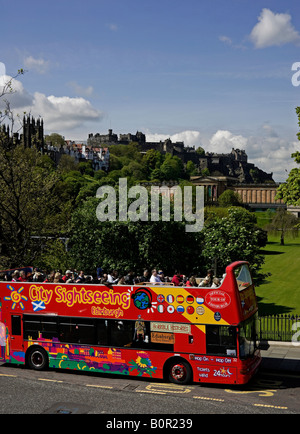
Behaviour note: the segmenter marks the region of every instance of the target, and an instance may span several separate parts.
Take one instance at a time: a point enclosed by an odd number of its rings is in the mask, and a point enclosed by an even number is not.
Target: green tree
[[[148,179],[157,179],[157,173],[155,177],[151,175],[154,170],[159,170],[160,167],[163,162],[163,156],[160,152],[153,149],[151,149],[146,152],[147,153],[143,156],[142,163],[145,169]]]
[[[284,209],[280,207],[276,212],[276,213],[271,222],[271,223],[266,226],[266,230],[277,233],[279,230],[280,234],[281,245],[284,245],[284,240],[287,233],[289,233],[296,237],[298,231],[299,219],[295,216]]]
[[[195,165],[192,161],[188,161],[186,165],[186,172],[189,177],[197,174],[197,169]]]
[[[277,192],[275,199],[282,199],[284,203],[288,205],[299,206],[300,204],[300,168],[293,168],[290,172],[287,179],[285,183],[282,184],[278,187]],[[297,156],[294,161],[298,162]],[[292,154],[293,157],[297,154]]]
[[[0,211],[1,267],[6,266],[12,267],[29,264],[34,258],[43,241],[40,237],[49,234],[52,230],[52,226],[57,214],[61,208],[60,198],[53,196],[53,190],[58,178],[56,171],[49,171],[44,165],[44,161],[38,151],[34,148],[25,148],[21,145],[16,146],[7,144],[7,141],[12,139],[2,137],[0,149]]]
[[[234,206],[238,206],[241,202],[240,196],[235,192],[233,190],[227,189],[219,196],[218,202],[221,207],[227,207]]]
[[[171,222],[131,221],[99,222],[96,217],[96,208],[99,202],[94,198],[90,198],[74,211],[72,218],[72,227],[70,241],[71,248],[72,264],[92,273],[100,263],[105,270],[116,269],[123,272],[130,269],[140,272],[146,267],[162,267],[166,273],[173,273],[175,268],[179,268],[184,272],[189,272],[200,267],[201,263],[201,234],[185,233],[185,222],[174,222],[171,217]]]
[[[277,190],[277,193],[275,199],[282,199],[285,204],[289,205],[300,206],[300,168],[293,168],[290,172],[288,177],[285,183],[281,184]],[[298,151],[291,155],[291,156],[297,164],[300,164],[300,152]],[[296,111],[298,118],[298,124],[300,127],[300,107],[296,107]],[[297,134],[299,141],[300,139],[300,131]]]
[[[57,133],[51,133],[53,134],[47,135],[45,137],[45,142],[51,142],[52,146],[56,146],[56,147],[60,148],[60,146],[64,146],[65,142],[64,137]]]
[[[265,245],[267,240],[266,233],[256,226],[255,222],[256,216],[241,208],[237,208],[233,207],[228,209],[228,217],[220,218],[208,222],[203,229],[204,245],[202,252],[203,257],[207,264],[211,265],[217,260],[218,271],[225,269],[228,264],[237,260],[248,260],[255,275],[265,260],[260,253],[260,248]]]
[[[178,180],[178,179],[183,177],[184,175],[184,169],[182,160],[176,156],[172,156],[171,154],[166,154],[165,160],[164,161],[160,168],[160,171],[162,176],[164,180]]]
[[[205,150],[200,146],[196,149],[196,153],[200,156],[205,156]]]

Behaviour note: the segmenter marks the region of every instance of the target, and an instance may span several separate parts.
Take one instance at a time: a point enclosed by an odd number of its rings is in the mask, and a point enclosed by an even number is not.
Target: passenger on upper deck
[[[213,270],[211,269],[209,269],[207,273],[207,276],[199,283],[199,287],[211,287],[211,286],[213,282]]]
[[[161,283],[161,280],[157,273],[157,270],[155,269],[152,270],[152,275],[150,279],[151,284],[152,283],[157,283],[155,284]]]
[[[23,271],[20,271],[20,277],[16,280],[22,282],[26,282],[27,280],[25,271],[21,270]]]
[[[196,279],[194,275],[193,275],[187,280],[186,285],[186,286],[191,287],[196,287],[198,286],[197,283]]]
[[[143,272],[143,276],[140,277],[139,282],[141,283],[145,282],[149,282],[150,280],[150,274],[148,270],[146,268]]]
[[[220,281],[222,280],[216,277],[214,277],[212,283],[211,287],[214,288],[216,288],[220,286]]]
[[[176,270],[171,282],[172,284],[173,282],[174,286],[182,286],[183,282],[182,284],[182,278],[183,278],[180,272]]]
[[[107,282],[111,284],[117,284],[119,280],[118,274],[116,270],[111,271],[113,272],[107,274]]]

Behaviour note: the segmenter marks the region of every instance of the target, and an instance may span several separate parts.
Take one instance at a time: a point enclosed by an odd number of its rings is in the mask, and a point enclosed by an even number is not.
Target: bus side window
[[[206,325],[206,348],[207,354],[222,355],[236,355],[237,344],[236,341],[236,332],[235,327],[228,326]]]
[[[96,320],[97,336],[97,344],[105,346],[108,345],[108,321],[103,319],[98,319]]]
[[[111,331],[110,339],[110,343],[112,346],[121,347],[130,347],[132,344],[134,333],[134,323],[133,321],[129,321],[111,320],[110,323],[110,333]]]
[[[21,327],[21,316],[19,315],[12,315],[11,318],[11,323],[12,329],[11,327],[12,333],[12,335],[19,336],[21,336],[22,332]]]

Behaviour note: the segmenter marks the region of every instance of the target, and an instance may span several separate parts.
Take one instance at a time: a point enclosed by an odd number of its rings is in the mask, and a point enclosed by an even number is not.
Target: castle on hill
[[[90,149],[105,145],[109,147],[115,145],[125,145],[134,142],[138,143],[143,154],[151,149],[161,152],[162,154],[169,153],[173,156],[179,157],[185,165],[188,161],[192,161],[200,172],[208,174],[212,176],[223,176],[234,179],[239,183],[274,183],[273,177],[273,173],[267,173],[257,167],[253,164],[248,162],[248,157],[245,150],[235,149],[233,147],[230,153],[222,154],[207,152],[200,153],[193,147],[186,147],[183,142],[177,142],[173,143],[169,137],[166,141],[152,142],[147,142],[145,134],[138,131],[134,134],[131,133],[118,135],[114,133],[112,129],[108,129],[108,134],[88,134],[87,144]]]

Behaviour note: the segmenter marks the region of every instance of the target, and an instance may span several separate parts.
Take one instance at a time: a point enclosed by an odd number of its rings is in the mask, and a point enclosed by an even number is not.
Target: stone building
[[[241,199],[241,203],[249,208],[257,210],[276,209],[280,207],[286,208],[286,206],[282,200],[276,200],[275,197],[279,184],[274,182],[259,184],[252,183],[248,184],[239,183],[238,178],[223,176],[208,176],[204,177],[200,176],[191,176],[191,182],[195,185],[204,186],[204,198],[206,204],[213,204],[218,202],[218,198],[225,190],[230,189],[237,193]]]

